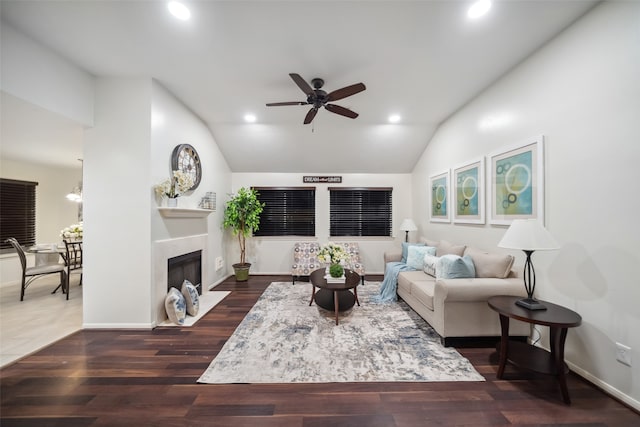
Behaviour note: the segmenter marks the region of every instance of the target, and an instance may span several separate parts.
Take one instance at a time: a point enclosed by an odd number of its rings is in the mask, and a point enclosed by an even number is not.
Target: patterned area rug
[[[335,325],[334,313],[310,304],[311,285],[306,283],[273,282],[266,290],[197,382],[204,383],[277,383],[374,382],[408,381],[419,382],[446,381],[484,381],[483,377],[475,370],[469,361],[452,348],[446,348],[441,345],[438,336],[426,322],[403,302],[376,304],[370,300],[378,291],[379,283],[370,283],[358,287],[358,294],[361,305],[340,313],[339,325]]]

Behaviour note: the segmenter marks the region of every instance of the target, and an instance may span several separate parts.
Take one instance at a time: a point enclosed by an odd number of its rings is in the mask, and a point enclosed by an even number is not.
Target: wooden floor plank
[[[192,327],[168,327],[151,330],[83,330],[49,346],[36,353],[0,370],[0,426],[112,426],[116,425],[193,426],[211,425],[240,427],[244,426],[289,427],[342,426],[394,427],[440,425],[508,426],[529,424],[563,426],[640,426],[640,415],[626,407],[576,375],[568,374],[568,385],[573,405],[563,405],[555,379],[508,370],[509,381],[496,379],[497,356],[494,348],[459,348],[461,352],[487,380],[483,382],[276,384],[229,384],[219,385],[197,384],[198,379],[272,280],[290,282],[290,276],[252,276],[248,282],[238,284],[231,278],[219,285],[216,290],[228,290],[232,293]],[[295,286],[311,286],[299,281]]]

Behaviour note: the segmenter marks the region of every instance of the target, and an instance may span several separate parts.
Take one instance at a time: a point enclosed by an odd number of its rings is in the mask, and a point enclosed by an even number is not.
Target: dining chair
[[[66,268],[66,298],[69,299],[70,289],[70,278],[72,273],[80,274],[80,279],[79,286],[82,286],[82,278],[83,254],[82,241],[71,241],[65,239],[64,242],[66,251],[64,257]]]
[[[60,274],[60,285],[64,286],[67,281],[67,275],[65,269],[65,265],[61,264],[53,264],[39,265],[31,267],[27,267],[26,262],[26,256],[24,250],[15,238],[9,238],[4,241],[11,244],[17,253],[21,263],[22,271],[20,301],[23,301],[26,288],[36,279],[43,276],[53,274]]]

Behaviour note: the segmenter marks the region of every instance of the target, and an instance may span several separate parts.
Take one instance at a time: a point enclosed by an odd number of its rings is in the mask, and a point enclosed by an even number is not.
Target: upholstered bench
[[[362,285],[364,285],[365,275],[365,269],[361,261],[359,253],[359,247],[358,243],[348,242],[337,242],[337,244],[343,247],[345,251],[349,254],[349,259],[346,263],[345,267],[354,271],[360,275]]]
[[[302,276],[309,276],[313,271],[322,267],[321,263],[318,260],[317,256],[320,246],[318,242],[298,242],[294,244],[293,253],[292,278],[292,283],[295,284],[296,278],[298,279]]]
[[[315,270],[323,267],[324,265],[318,261],[317,255],[320,249],[320,244],[316,242],[298,242],[294,244],[293,252],[292,279],[294,285],[296,280],[304,276],[309,276]],[[343,247],[345,251],[349,254],[349,259],[345,262],[345,267],[354,271],[360,275],[362,284],[364,285],[365,270],[360,258],[359,251],[359,247],[358,243],[348,242],[338,242],[337,244]]]

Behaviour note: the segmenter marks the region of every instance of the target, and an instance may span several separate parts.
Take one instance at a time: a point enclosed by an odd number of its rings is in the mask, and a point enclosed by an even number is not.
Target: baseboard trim
[[[621,391],[583,369],[570,362],[565,360],[565,361],[572,371],[583,378],[587,381],[593,384],[612,397],[618,400],[622,403],[640,413],[640,401],[634,399],[628,395],[625,394]]]
[[[233,274],[228,274],[212,284],[206,289],[211,290],[217,286],[222,283],[229,278],[233,276]]]

